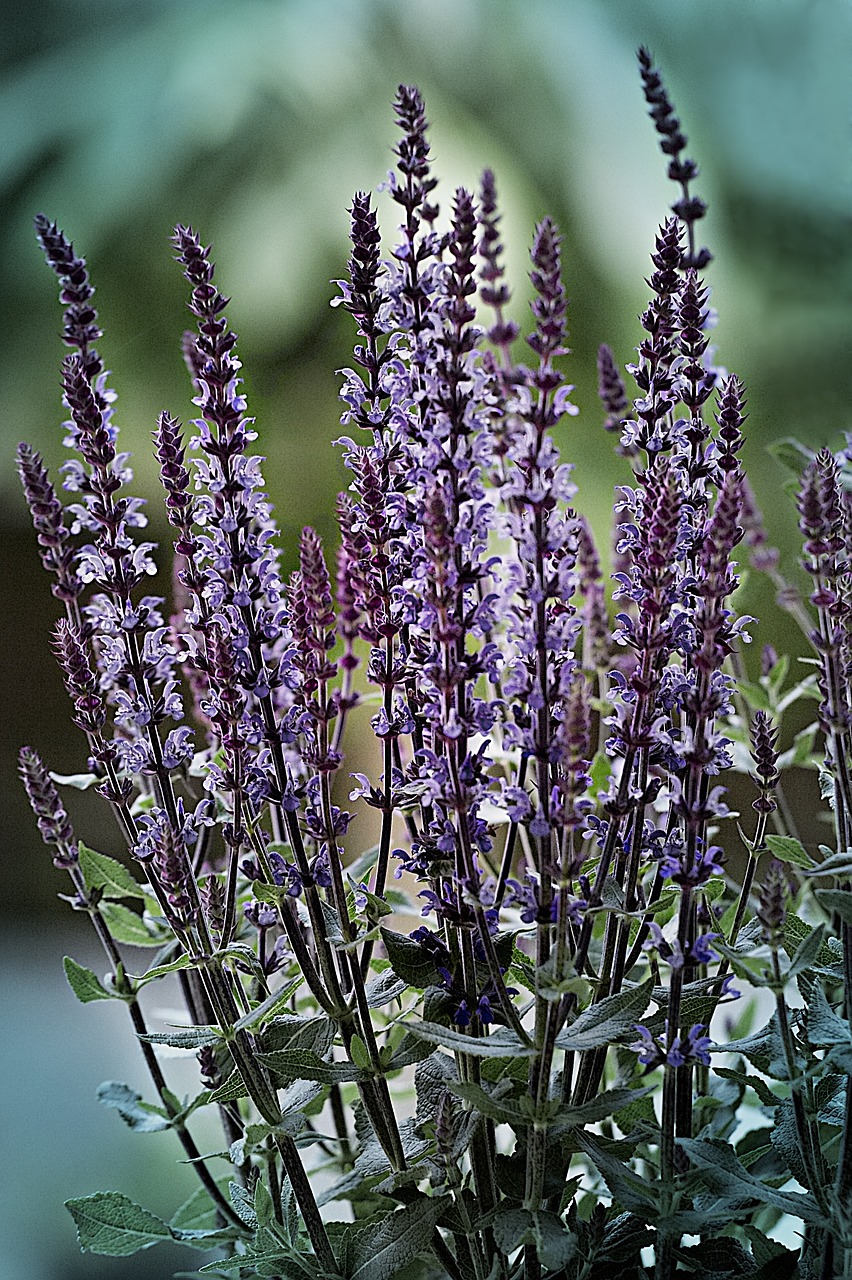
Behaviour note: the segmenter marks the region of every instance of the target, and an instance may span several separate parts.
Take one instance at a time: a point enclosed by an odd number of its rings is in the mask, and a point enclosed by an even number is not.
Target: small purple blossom
[[[712,1042],[711,1038],[704,1034],[708,1028],[703,1024],[695,1024],[689,1030],[685,1038],[675,1035],[668,1047],[668,1023],[666,1019],[664,1036],[655,1037],[648,1028],[642,1025],[635,1026],[639,1038],[629,1046],[638,1056],[639,1062],[650,1069],[667,1064],[672,1067],[677,1068],[693,1063],[710,1066],[709,1048]]]

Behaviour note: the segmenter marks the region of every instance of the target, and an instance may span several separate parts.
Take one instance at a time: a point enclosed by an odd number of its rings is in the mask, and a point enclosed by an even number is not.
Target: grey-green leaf
[[[510,1253],[522,1243],[534,1244],[540,1261],[548,1272],[562,1270],[576,1253],[576,1240],[563,1221],[554,1212],[518,1208],[499,1213],[493,1223],[495,1240],[501,1252]]]
[[[437,980],[435,963],[429,952],[406,936],[384,927],[380,931],[393,972],[406,984],[422,990]]]
[[[815,897],[826,912],[830,914],[836,913],[845,924],[852,925],[852,891],[835,889],[815,890]]]
[[[114,1256],[126,1256],[171,1238],[171,1233],[167,1224],[123,1195],[115,1192],[104,1192],[65,1202],[75,1222],[80,1246],[83,1251]]]
[[[375,1227],[358,1235],[354,1249],[354,1264],[350,1280],[391,1280],[429,1244],[436,1224],[447,1204],[447,1197],[417,1201],[390,1215]]]
[[[121,1117],[130,1128],[138,1132],[154,1132],[169,1128],[170,1120],[162,1109],[143,1102],[141,1095],[126,1084],[114,1081],[107,1081],[99,1086],[96,1099],[104,1105],[116,1109]]]
[[[119,902],[104,900],[100,905],[100,912],[114,940],[125,944],[146,947],[157,947],[163,944],[163,936],[155,936],[148,928],[141,916]]]
[[[177,1048],[194,1049],[217,1043],[221,1036],[219,1028],[212,1026],[200,1026],[196,1027],[180,1028],[164,1033],[148,1033],[138,1037],[150,1044],[162,1044]]]
[[[107,855],[94,851],[81,843],[79,847],[79,858],[80,866],[86,885],[90,889],[100,890],[104,898],[144,898],[144,890],[122,863]]]
[[[429,1042],[446,1048],[450,1050],[481,1058],[514,1057],[532,1057],[535,1051],[533,1045],[525,1046],[513,1032],[503,1027],[492,1034],[484,1037],[469,1036],[455,1029],[431,1022],[407,1023],[408,1032]]]
[[[69,984],[78,1000],[83,1003],[107,999],[116,998],[113,994],[107,991],[94,973],[89,969],[79,964],[70,957],[66,956],[63,960],[64,971]]]
[[[325,1083],[353,1081],[364,1078],[364,1071],[350,1063],[326,1062],[316,1054],[306,1051],[282,1050],[274,1053],[261,1053],[257,1055],[258,1062],[273,1073],[277,1078],[289,1081],[300,1079],[316,1080]]]
[[[713,1139],[681,1139],[680,1143],[695,1166],[701,1170],[703,1179],[711,1189],[734,1204],[745,1200],[756,1199],[804,1221],[824,1225],[821,1215],[811,1196],[778,1190],[750,1174],[727,1143]]]
[[[559,1048],[568,1051],[582,1051],[607,1045],[633,1031],[637,1021],[646,1010],[651,999],[653,980],[649,979],[638,986],[627,989],[608,997],[589,1007],[558,1035],[556,1043]]]
[[[765,843],[775,857],[786,863],[808,869],[813,867],[813,860],[799,840],[786,836],[771,834],[766,837]]]

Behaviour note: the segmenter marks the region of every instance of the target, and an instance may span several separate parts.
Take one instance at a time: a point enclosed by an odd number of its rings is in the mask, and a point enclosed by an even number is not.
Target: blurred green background
[[[445,209],[456,184],[475,185],[485,164],[496,171],[517,314],[526,311],[526,254],[535,221],[549,211],[562,226],[574,353],[570,366],[582,412],[560,442],[582,488],[578,499],[606,546],[611,488],[625,473],[600,429],[594,370],[596,346],[608,340],[623,364],[636,345],[653,233],[673,197],[639,89],[633,50],[644,41],[658,59],[702,170],[697,190],[711,205],[702,231],[716,258],[710,269],[720,362],[746,380],[750,403],[746,460],[772,535],[795,573],[795,518],[766,444],[784,435],[836,444],[847,427],[852,276],[849,131],[852,13],[846,0],[45,0],[6,0],[0,11],[0,233],[3,239],[2,394],[3,719],[3,1046],[4,1221],[14,1226],[0,1257],[0,1275],[11,1280],[159,1277],[194,1263],[188,1250],[116,1261],[79,1256],[61,1198],[113,1185],[167,1214],[192,1183],[166,1139],[132,1136],[93,1100],[96,1085],[110,1074],[144,1089],[142,1070],[117,1008],[77,1006],[62,980],[58,957],[70,947],[83,961],[95,954],[55,895],[65,887],[42,849],[13,770],[18,746],[31,742],[60,773],[81,769],[85,755],[47,646],[55,610],[11,463],[19,438],[37,445],[55,470],[60,462],[60,308],[30,228],[37,210],[59,221],[89,261],[105,334],[100,346],[117,388],[123,445],[131,451],[155,536],[165,532],[149,437],[159,410],[192,416],[178,341],[186,320],[185,288],[167,242],[176,221],[191,222],[215,248],[220,287],[234,298],[228,316],[238,333],[250,401],[290,563],[296,532],[307,521],[332,537],[331,501],[344,476],[331,441],[338,433],[335,370],[349,361],[349,318],[327,306],[347,258],[347,205],[355,188],[376,189],[390,165],[395,132],[389,104],[399,81],[416,81],[426,98]],[[757,640],[782,645],[786,624],[765,585],[748,587],[748,611],[762,617]],[[114,834],[97,809],[76,806],[89,842],[114,851]],[[395,231],[394,208],[380,195],[388,239]]]

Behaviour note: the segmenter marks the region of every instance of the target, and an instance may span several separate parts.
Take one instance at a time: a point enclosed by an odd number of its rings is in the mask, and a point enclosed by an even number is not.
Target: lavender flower
[[[55,597],[72,606],[84,586],[75,569],[75,554],[65,522],[64,511],[39,454],[22,442],[18,447],[17,462],[20,477],[37,536],[40,556],[44,567],[57,578],[51,589]]]
[[[687,1033],[685,1038],[678,1034],[673,1037],[670,1047],[666,1048],[668,1041],[668,1019],[665,1023],[665,1034],[661,1037],[655,1037],[648,1028],[641,1025],[635,1026],[639,1039],[629,1046],[638,1056],[639,1062],[651,1069],[658,1066],[667,1065],[674,1068],[680,1068],[692,1063],[706,1066],[710,1065],[709,1049],[712,1041],[705,1033],[707,1029],[704,1024],[694,1024]]]
[[[68,869],[78,862],[78,848],[69,818],[55,786],[37,752],[33,748],[23,747],[19,754],[19,770],[29,801],[37,820],[40,833],[46,845],[54,847],[53,865],[61,869]]]
[[[665,156],[670,157],[667,175],[681,186],[682,196],[671,208],[684,223],[688,231],[690,248],[686,266],[700,270],[711,261],[711,255],[706,248],[695,251],[694,226],[706,213],[706,203],[690,193],[690,183],[699,175],[696,163],[684,155],[688,142],[660,76],[654,66],[651,55],[645,47],[639,47],[638,58],[644,92],[650,114],[660,138],[660,147]]]
[[[767,814],[774,812],[778,806],[772,795],[779,779],[778,762],[779,752],[777,748],[778,730],[773,727],[766,713],[762,709],[755,712],[751,730],[751,754],[756,769],[751,778],[760,792],[758,798],[752,802],[752,806],[758,813]]]

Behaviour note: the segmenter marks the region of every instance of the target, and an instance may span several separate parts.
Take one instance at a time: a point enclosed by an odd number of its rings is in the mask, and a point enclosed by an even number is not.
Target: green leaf
[[[527,1097],[495,1097],[474,1082],[449,1082],[448,1087],[450,1092],[465,1101],[479,1114],[495,1122],[509,1125],[516,1129],[526,1128],[532,1121],[530,1104],[532,1100]],[[521,1104],[528,1103],[526,1108]]]
[[[198,966],[197,958],[184,954],[174,961],[151,968],[143,974],[133,978],[137,986],[143,986],[168,974]]]
[[[520,1208],[500,1211],[494,1219],[492,1225],[497,1246],[503,1253],[509,1254],[521,1245],[527,1243],[535,1245],[540,1263],[549,1271],[562,1270],[576,1253],[577,1240],[562,1220],[553,1212]]]
[[[449,1202],[448,1196],[424,1200],[419,1197],[417,1201],[389,1215],[373,1229],[358,1233],[354,1243],[353,1269],[349,1280],[392,1280],[429,1244],[438,1220]]]
[[[813,931],[812,927],[804,922],[797,914],[787,911],[784,922],[784,947],[788,955],[793,955],[801,944]],[[823,942],[813,967],[815,971],[831,975],[838,971],[840,961],[839,942],[830,938]],[[832,950],[832,943],[838,947],[837,955]]]
[[[803,875],[812,878],[830,875],[843,878],[852,876],[852,849],[839,852],[832,853],[819,864],[803,870]]]
[[[651,998],[653,982],[650,978],[640,985],[623,990],[592,1005],[578,1016],[573,1023],[559,1033],[556,1040],[557,1047],[567,1051],[581,1051],[606,1045],[633,1031],[636,1023],[647,1008]]]
[[[743,680],[737,682],[737,688],[751,708],[771,712],[773,708],[771,699],[766,689],[762,685]]]
[[[354,1065],[367,1072],[371,1071],[373,1066],[368,1049],[364,1041],[358,1034],[352,1036],[350,1044],[350,1051]]]
[[[714,1066],[714,1073],[722,1078],[729,1079],[752,1088],[759,1098],[762,1104],[767,1107],[776,1107],[784,1100],[775,1096],[770,1088],[761,1077],[738,1071]]]
[[[332,1083],[361,1080],[365,1077],[362,1069],[350,1063],[326,1062],[317,1055],[308,1051],[294,1051],[284,1050],[271,1053],[261,1053],[257,1055],[257,1060],[278,1078],[287,1081],[302,1079],[316,1080],[325,1083]]]
[[[270,1192],[262,1178],[258,1178],[255,1187],[253,1202],[254,1213],[258,1226],[267,1227],[274,1221],[274,1210],[272,1198]]]
[[[766,678],[768,686],[773,694],[779,693],[783,686],[788,674],[790,665],[790,659],[788,654],[782,654],[773,665]]]
[[[63,775],[50,771],[49,776],[58,786],[67,786],[82,791],[88,790],[100,781],[96,774],[88,773],[84,773],[68,775]]]
[[[127,1256],[165,1240],[171,1239],[171,1231],[165,1222],[119,1193],[103,1192],[82,1198],[69,1200],[65,1204],[76,1224],[79,1244],[83,1251],[114,1256]]]
[[[81,843],[79,847],[79,864],[87,887],[91,890],[100,890],[104,898],[111,899],[129,897],[143,899],[144,891],[123,864],[110,856],[94,851]]]
[[[816,980],[803,987],[805,997],[807,1038],[810,1044],[821,1047],[852,1044],[849,1022],[834,1011],[829,1004],[820,981]]]
[[[63,960],[64,971],[69,984],[78,1000],[82,1003],[87,1003],[98,1000],[117,998],[114,994],[106,990],[97,977],[90,969],[80,965],[70,957],[66,956]]]
[[[410,1034],[453,1051],[480,1058],[515,1057],[532,1057],[535,1052],[534,1045],[525,1046],[512,1031],[502,1027],[490,1035],[482,1037],[469,1036],[455,1029],[431,1022],[407,1023],[407,1029]]]
[[[638,1175],[619,1159],[608,1151],[596,1137],[582,1130],[574,1132],[572,1140],[587,1156],[600,1173],[614,1198],[626,1210],[632,1213],[643,1222],[651,1223],[656,1222],[660,1183],[652,1183]]]
[[[404,994],[409,989],[409,985],[406,981],[395,974],[392,968],[388,968],[372,980],[366,987],[366,995],[368,1007],[373,1008],[383,1007]]]
[[[801,941],[791,959],[791,963],[785,975],[788,979],[794,977],[798,974],[812,969],[817,964],[825,933],[825,924],[820,924],[810,932],[808,936]]]
[[[612,762],[609,756],[603,751],[599,751],[595,755],[589,771],[591,782],[591,795],[596,796],[600,792],[606,789],[612,776]]]
[[[197,1027],[176,1028],[171,1031],[163,1033],[145,1033],[138,1038],[152,1044],[162,1044],[177,1048],[188,1049],[196,1049],[204,1046],[216,1044],[221,1038],[222,1034],[219,1028],[214,1026],[195,1026]]]
[[[263,1030],[260,1036],[260,1048],[265,1052],[274,1052],[282,1050],[306,1050],[323,1058],[331,1047],[335,1036],[335,1024],[325,1017],[314,1017],[310,1018],[286,1015],[274,1018]]]
[[[806,1222],[825,1225],[821,1215],[811,1196],[798,1193],[781,1191],[753,1176],[739,1160],[730,1145],[717,1139],[679,1139],[679,1143],[697,1168],[701,1170],[702,1179],[710,1188],[732,1205],[755,1199],[762,1204],[768,1204]]]
[[[743,1055],[759,1072],[779,1079],[785,1078],[786,1068],[780,1065],[784,1062],[783,1046],[777,1020],[777,1014],[773,1013],[768,1022],[756,1032],[744,1038],[711,1045],[711,1052],[720,1052]]]
[[[97,1098],[103,1105],[116,1109],[121,1117],[130,1128],[138,1132],[154,1132],[170,1128],[170,1119],[163,1109],[143,1102],[141,1095],[124,1083],[109,1081],[100,1085],[97,1091]]]
[[[113,938],[118,942],[131,945],[146,947],[157,947],[162,945],[165,939],[161,934],[153,934],[141,916],[119,902],[105,900],[100,903],[99,910]]]
[[[852,925],[852,891],[833,889],[815,890],[815,897],[823,908],[828,914],[836,913],[845,924]]]
[[[380,931],[393,972],[403,981],[410,986],[423,990],[436,981],[435,963],[429,952],[406,936],[381,926]]]
[[[655,1092],[655,1085],[637,1088],[615,1088],[605,1091],[585,1103],[574,1106],[565,1105],[556,1111],[550,1124],[550,1132],[556,1135],[578,1127],[596,1123],[611,1116],[617,1115],[625,1109],[632,1107],[642,1099]]]
[[[767,446],[767,451],[784,467],[794,476],[800,477],[815,456],[813,451],[792,437],[784,437]]]
[[[813,860],[807,852],[800,841],[789,836],[783,836],[770,834],[766,836],[765,843],[775,857],[786,863],[805,868],[812,868]]]
[[[223,1103],[237,1100],[247,1095],[247,1088],[239,1072],[235,1069],[227,1078],[223,1084],[206,1096],[206,1101],[213,1103]]]
[[[409,1065],[420,1063],[432,1052],[427,1042],[415,1036],[410,1036],[407,1031],[403,1038],[393,1051],[389,1060],[386,1064],[386,1071],[389,1072],[397,1070]],[[382,1053],[383,1060],[387,1049],[383,1048]]]
[[[298,978],[291,981],[265,999],[247,1014],[240,1018],[234,1025],[234,1031],[247,1030],[252,1029],[265,1022],[274,1011],[291,996],[300,984],[302,979]]]
[[[255,1212],[252,1198],[242,1186],[232,1180],[229,1184],[229,1194],[233,1208],[242,1221],[252,1230],[257,1229],[258,1221]]]

